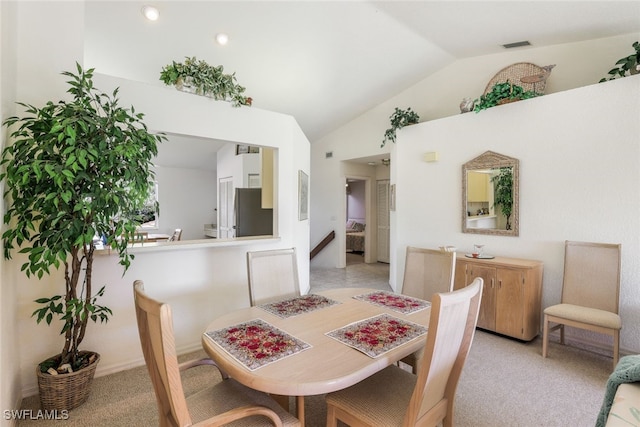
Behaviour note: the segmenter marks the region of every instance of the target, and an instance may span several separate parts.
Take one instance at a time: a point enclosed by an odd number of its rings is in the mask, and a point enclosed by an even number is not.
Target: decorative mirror
[[[487,151],[481,155],[464,164],[462,168],[462,232],[467,233],[512,236],[519,236],[519,160],[490,151]]]

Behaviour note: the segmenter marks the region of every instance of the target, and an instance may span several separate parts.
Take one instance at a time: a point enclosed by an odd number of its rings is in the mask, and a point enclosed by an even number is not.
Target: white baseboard
[[[96,378],[139,367],[145,365],[144,358],[142,356],[126,361],[107,365],[100,363],[96,369],[95,377]],[[202,349],[202,343],[198,342],[183,346],[175,350],[179,356],[185,354],[197,351]],[[38,388],[36,384],[22,389],[22,396],[20,400],[38,394]]]
[[[574,346],[598,353],[603,355],[612,357],[613,353],[613,348],[612,344],[585,336],[571,333],[571,327],[565,327],[565,342]],[[620,357],[632,354],[636,354],[639,352],[621,347],[620,350]],[[558,329],[549,334],[550,338],[553,338],[559,341],[560,333]]]

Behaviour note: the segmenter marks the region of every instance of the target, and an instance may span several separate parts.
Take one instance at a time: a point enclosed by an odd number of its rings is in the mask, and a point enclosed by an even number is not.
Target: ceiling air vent
[[[505,49],[514,48],[525,46],[529,46],[531,45],[530,42],[525,40],[526,41],[521,41],[502,45]]]

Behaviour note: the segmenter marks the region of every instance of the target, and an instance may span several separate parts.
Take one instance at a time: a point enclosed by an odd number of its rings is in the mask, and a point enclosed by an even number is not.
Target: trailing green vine
[[[640,43],[637,41],[631,45],[635,49],[635,53],[623,58],[619,59],[616,63],[617,66],[609,71],[608,76],[601,79],[599,83],[615,79],[618,77],[624,77],[627,75],[632,75],[640,73]]]
[[[508,81],[502,83],[498,83],[494,85],[491,91],[483,95],[478,99],[474,100],[474,110],[476,113],[482,110],[490,108],[503,103],[516,101],[518,100],[529,99],[540,95],[533,91],[525,91],[521,86],[512,84]]]
[[[415,112],[409,107],[405,110],[400,109],[396,107],[393,114],[390,117],[390,123],[391,127],[386,130],[384,136],[381,146],[382,149],[388,140],[395,143],[396,139],[396,131],[407,125],[416,124],[419,122],[419,115]]]
[[[174,85],[178,89],[219,100],[230,101],[235,108],[244,105],[250,106],[252,102],[252,98],[244,96],[245,87],[237,84],[235,74],[225,74],[223,66],[211,66],[206,61],[198,60],[194,57],[190,58],[186,57],[184,63],[173,62],[162,69],[160,75],[160,80],[167,85]]]

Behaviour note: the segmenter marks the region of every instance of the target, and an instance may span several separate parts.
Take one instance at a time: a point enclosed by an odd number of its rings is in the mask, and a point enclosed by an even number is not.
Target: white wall
[[[380,148],[384,131],[389,125],[389,117],[395,107],[412,107],[420,116],[422,121],[431,121],[445,117],[459,115],[459,103],[464,97],[477,98],[482,94],[488,81],[504,67],[517,62],[532,62],[539,65],[556,64],[547,82],[546,90],[547,94],[592,84],[603,78],[619,58],[629,55],[633,49],[630,45],[640,38],[640,34],[629,35],[547,47],[517,49],[498,54],[463,59],[457,61],[376,107],[312,144],[312,169],[314,180],[311,212],[314,218],[311,233],[311,243],[317,243],[330,231],[339,227],[343,205],[340,186],[344,176],[340,171],[342,161],[389,153],[395,144],[387,143],[384,148]],[[311,262],[314,267],[341,267],[341,245],[332,243]],[[325,152],[333,152],[333,158],[325,158]]]
[[[155,168],[158,187],[158,200],[160,208],[159,223],[157,232],[171,235],[176,228],[182,229],[182,240],[204,239],[204,224],[216,223],[217,195],[216,172],[202,169],[164,167],[158,166]]]
[[[101,301],[115,312],[108,324],[92,325],[82,347],[97,351],[103,356],[96,375],[101,375],[142,363],[132,298],[133,279],[143,279],[150,294],[171,304],[173,310],[178,350],[183,351],[200,347],[200,336],[209,321],[219,314],[248,304],[245,251],[289,247],[296,247],[299,254],[300,283],[304,293],[309,285],[309,221],[297,221],[297,181],[298,169],[309,173],[309,142],[292,117],[251,108],[232,108],[229,104],[179,92],[174,89],[148,85],[96,75],[94,85],[106,93],[119,86],[122,106],[134,105],[137,112],[145,113],[145,122],[150,129],[256,145],[275,146],[279,153],[276,173],[279,185],[276,189],[278,238],[209,247],[176,244],[174,250],[136,249],[136,258],[124,278],[115,256],[105,255],[96,260],[93,276],[97,287],[107,283],[106,297]],[[48,100],[67,98],[65,79],[59,72],[75,69],[75,61],[82,63],[84,2],[22,2],[16,4],[15,28],[2,26],[2,40],[15,40],[16,47],[15,73],[4,75],[6,55],[3,48],[2,87],[15,87],[15,99],[40,106]],[[2,263],[2,316],[8,316],[15,324],[14,332],[5,333],[8,323],[2,322],[2,354],[10,357],[3,365],[1,385],[10,395],[2,398],[6,408],[14,408],[20,398],[17,389],[21,388],[24,396],[36,391],[35,367],[38,362],[60,351],[63,342],[58,334],[59,326],[36,325],[30,314],[35,310],[34,298],[60,293],[61,273],[57,271],[42,280],[28,280],[19,269],[24,258],[16,254],[13,260]],[[73,22],[73,25],[60,25],[60,22]]]
[[[308,142],[291,117],[250,108],[236,109],[223,102],[215,102],[203,97],[182,93],[172,89],[142,84],[104,76],[95,76],[95,86],[108,93],[119,86],[122,105],[134,105],[137,111],[145,113],[145,123],[152,129],[175,133],[276,147],[279,152],[277,173],[279,180],[277,199],[278,238],[237,243],[233,246],[207,247],[177,245],[175,250],[155,251],[151,248],[138,249],[133,265],[123,278],[115,255],[99,257],[95,262],[93,277],[97,285],[108,284],[104,304],[115,310],[113,318],[107,325],[93,325],[82,347],[98,351],[102,357],[97,376],[116,371],[142,363],[135,321],[131,285],[134,279],[143,279],[150,294],[171,304],[173,310],[178,351],[200,348],[200,334],[213,318],[232,309],[249,305],[245,251],[290,247],[297,247],[301,288],[304,293],[309,287],[309,260],[304,255],[309,253],[308,231],[297,221],[297,179],[289,179],[299,168],[308,170],[309,154]],[[11,282],[18,284],[18,302],[21,308],[18,314],[18,326],[24,339],[20,341],[21,371],[24,394],[35,392],[33,368],[38,362],[59,351],[60,339],[52,328],[42,332],[43,325],[36,326],[29,314],[36,308],[32,301],[36,298],[59,290],[60,274],[40,280],[27,280],[19,270],[18,260],[7,263]]]
[[[0,379],[0,408],[11,408],[18,407],[20,388],[19,367],[19,356],[13,350],[13,345],[18,339],[16,324],[16,308],[13,302],[16,298],[16,292],[15,287],[6,285],[6,270],[3,263],[0,263],[0,291],[0,322],[3,326],[0,330],[0,366],[4,367]],[[14,113],[15,85],[9,83],[16,78],[16,50],[15,39],[3,36],[7,33],[14,32],[16,9],[14,3],[0,2],[0,34],[4,34],[0,40],[0,121],[3,121]],[[0,147],[4,148],[7,138],[7,130],[3,127],[0,131]],[[5,209],[4,203],[0,203],[0,217],[4,217]],[[10,421],[2,419],[0,426],[10,425]],[[4,183],[0,183],[0,193],[4,193]],[[0,240],[0,250],[4,249]]]
[[[84,6],[82,2],[43,3],[39,2],[4,2],[0,3],[1,18],[0,31],[2,64],[0,73],[1,85],[2,119],[15,113],[14,101],[19,100],[28,104],[65,92],[64,79],[59,78],[59,71],[73,67],[76,60],[82,60],[83,26]],[[20,400],[20,389],[24,383],[20,371],[22,351],[17,344],[23,339],[17,318],[24,310],[19,303],[19,291],[21,284],[13,280],[11,269],[3,261],[0,291],[0,314],[2,325],[0,332],[0,364],[3,368],[0,372],[0,401],[3,409],[16,408]],[[0,420],[1,425],[12,425],[12,420]],[[4,127],[1,134],[4,147],[6,133]],[[60,25],[60,22],[73,22],[75,25]]]
[[[622,243],[622,267],[620,297],[620,314],[622,318],[621,348],[636,353],[640,351],[640,247],[640,169],[638,165],[640,158],[640,75],[614,81],[585,87],[494,108],[478,113],[470,113],[419,124],[401,131],[395,149],[391,173],[397,188],[397,209],[392,214],[392,286],[397,290],[401,284],[406,246],[437,247],[443,245],[455,245],[461,253],[469,252],[475,243],[485,244],[485,252],[496,255],[544,261],[543,308],[560,302],[562,282],[564,240]],[[488,150],[520,159],[520,237],[485,236],[461,233],[461,165]],[[422,153],[436,150],[441,156],[437,163],[422,162]],[[577,334],[582,340],[600,343],[603,337],[592,334]]]
[[[348,183],[350,191],[346,194],[347,200],[347,218],[365,218],[366,211],[365,198],[365,181],[353,181]]]

